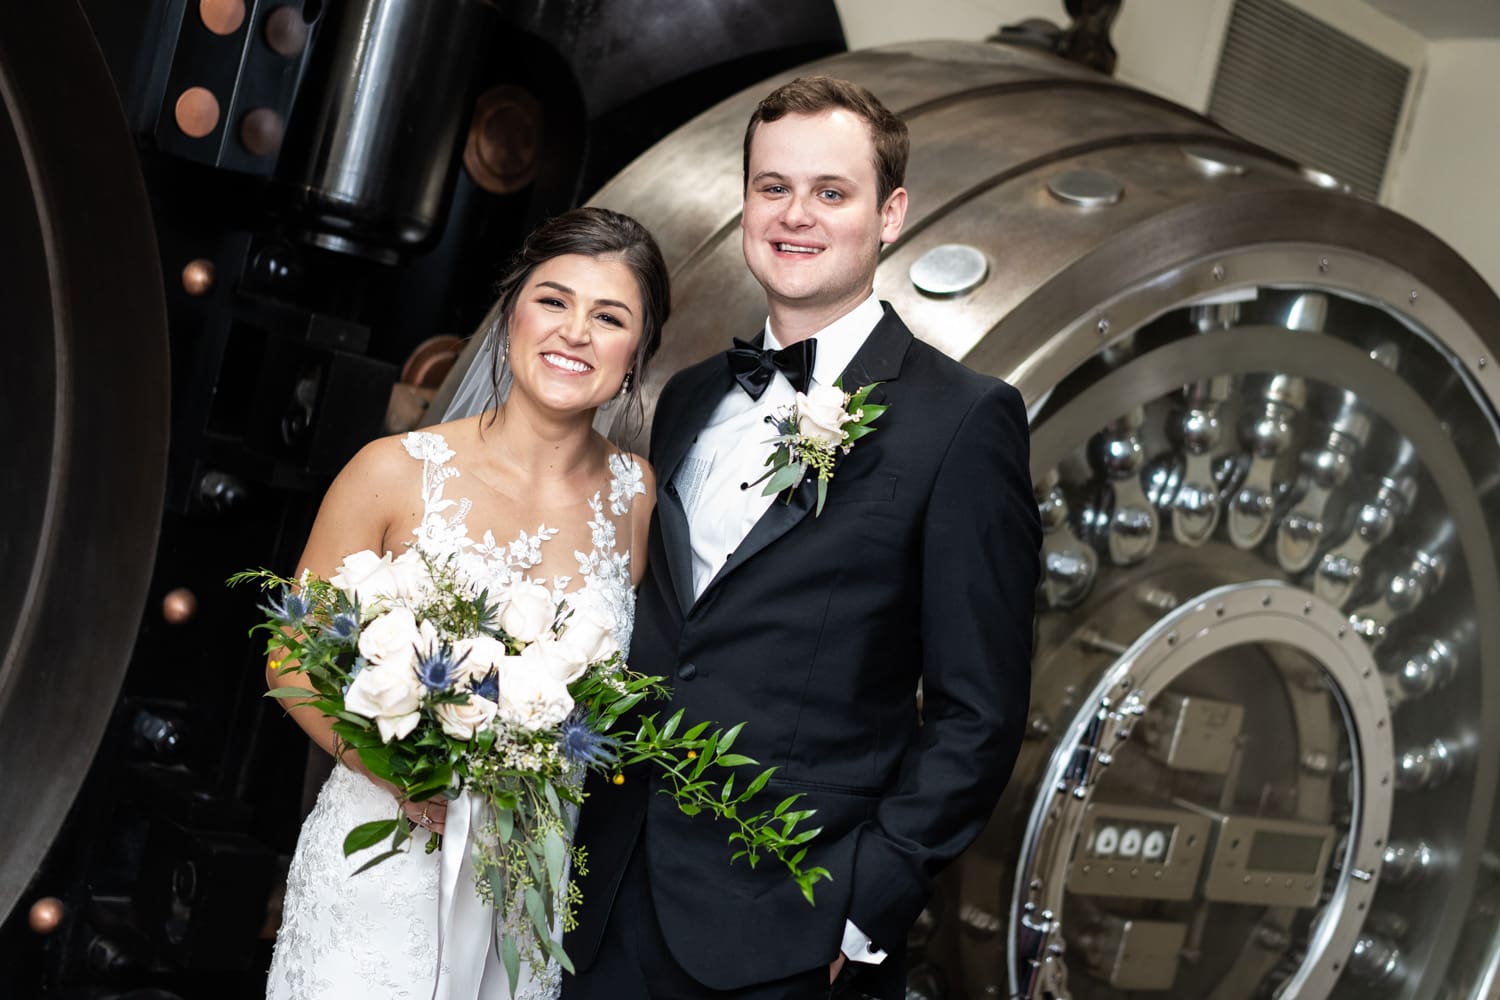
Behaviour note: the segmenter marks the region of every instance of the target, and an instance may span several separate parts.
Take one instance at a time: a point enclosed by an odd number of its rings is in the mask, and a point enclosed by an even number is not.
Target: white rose
[[[799,420],[798,430],[800,434],[831,445],[841,444],[848,435],[841,427],[851,418],[845,411],[845,397],[842,391],[832,386],[817,385],[810,387],[809,393],[797,393],[796,403]]]
[[[515,665],[509,669],[544,672],[565,686],[582,676],[590,660],[571,644],[545,638],[531,644],[524,649]]]
[[[463,658],[459,670],[461,678],[466,682],[476,682],[481,680],[501,664],[502,660],[509,654],[505,645],[498,640],[486,635],[457,640],[453,645],[454,659]]]
[[[409,549],[391,563],[391,570],[395,583],[395,589],[389,597],[398,600],[408,600],[414,603],[419,603],[429,595],[432,589],[431,577],[425,561],[416,549]]]
[[[389,602],[391,595],[399,588],[392,567],[392,557],[389,552],[381,556],[368,549],[347,555],[329,582],[352,599],[369,606],[380,606]]]
[[[500,622],[501,628],[509,635],[522,642],[532,643],[550,629],[554,621],[556,610],[551,594],[547,588],[539,584],[526,582],[516,582],[509,588],[508,603],[501,613]]]
[[[415,662],[419,644],[425,650],[424,640],[429,639],[430,626],[420,630],[413,614],[408,608],[398,607],[382,614],[368,624],[360,634],[358,645],[360,654],[373,663],[410,668]]]
[[[476,731],[490,723],[497,713],[498,705],[476,694],[471,693],[468,702],[464,704],[447,703],[436,706],[435,714],[444,732],[451,737],[462,740],[469,740],[473,738]]]
[[[588,595],[585,590],[568,596],[572,611],[561,641],[576,649],[583,658],[585,664],[607,660],[620,650],[611,627],[611,617],[598,599]]]
[[[530,731],[539,731],[557,725],[572,711],[574,704],[565,684],[555,678],[549,670],[529,669],[514,658],[500,670],[498,689],[498,715],[506,722]]]
[[[359,672],[345,695],[345,706],[348,711],[374,719],[384,742],[406,737],[420,721],[420,686],[409,664],[376,665],[372,663]]]

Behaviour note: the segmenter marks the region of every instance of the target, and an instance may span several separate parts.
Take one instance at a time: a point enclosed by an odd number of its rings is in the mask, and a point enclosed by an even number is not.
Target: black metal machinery
[[[493,283],[521,236],[541,219],[573,205],[662,135],[720,98],[771,73],[845,47],[831,2],[493,4],[487,0],[63,0],[0,11],[0,255],[12,390],[5,396],[15,464],[4,480],[3,660],[0,664],[0,794],[16,806],[0,842],[0,996],[259,996],[277,916],[282,872],[303,813],[306,739],[263,699],[260,659],[246,635],[255,596],[224,589],[226,575],[250,564],[291,568],[327,480],[362,443],[383,432],[402,366],[433,373],[433,335],[466,336],[490,303]]]

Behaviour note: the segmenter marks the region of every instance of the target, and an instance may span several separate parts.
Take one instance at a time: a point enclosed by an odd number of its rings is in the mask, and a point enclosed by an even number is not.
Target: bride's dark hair
[[[662,329],[671,311],[669,275],[657,243],[647,229],[629,215],[597,207],[574,208],[546,222],[526,238],[497,287],[498,298],[480,326],[484,334],[504,339],[519,295],[538,266],[554,258],[573,254],[615,260],[626,265],[636,279],[642,302],[642,334],[631,370],[631,385],[625,401],[630,426],[626,430],[632,434],[644,424],[643,382],[649,361],[659,349]],[[496,350],[491,375],[494,399],[499,399],[507,352]]]

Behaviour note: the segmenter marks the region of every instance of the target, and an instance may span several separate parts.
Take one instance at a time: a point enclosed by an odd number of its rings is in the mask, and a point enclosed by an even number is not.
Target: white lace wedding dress
[[[392,818],[397,808],[388,792],[344,766],[336,766],[303,826],[289,872],[283,917],[268,978],[267,1000],[423,1000],[504,1000],[511,997],[504,968],[492,945],[494,912],[475,895],[469,852],[466,794],[450,804],[443,850],[425,854],[426,836],[418,829],[408,852],[354,876],[353,871],[387,846],[383,843],[345,859],[341,850],[345,835],[359,823]],[[490,532],[472,540],[465,523],[471,501],[444,497],[447,482],[461,473],[449,463],[454,454],[437,432],[412,432],[402,441],[409,456],[421,462],[423,517],[413,542],[425,551],[483,561],[496,580],[509,580],[514,572],[547,583],[557,592],[585,590],[610,611],[616,640],[627,653],[635,611],[630,569],[630,514],[635,496],[645,493],[640,466],[628,456],[610,455],[610,482],[590,499],[591,519],[566,530],[544,526],[499,545]],[[552,1000],[560,994],[560,971],[554,962],[540,968],[523,964],[515,1000]],[[553,573],[554,562],[571,570],[567,576]],[[566,560],[567,542],[574,542],[572,560]]]

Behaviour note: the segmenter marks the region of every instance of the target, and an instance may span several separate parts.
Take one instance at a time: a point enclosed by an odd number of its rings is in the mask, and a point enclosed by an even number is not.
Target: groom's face
[[[774,306],[814,312],[830,321],[861,302],[871,291],[882,244],[896,240],[905,216],[906,192],[900,188],[881,203],[878,199],[874,145],[865,119],[846,110],[836,109],[813,115],[790,114],[758,126],[752,140],[742,218],[743,249],[747,264]]]

